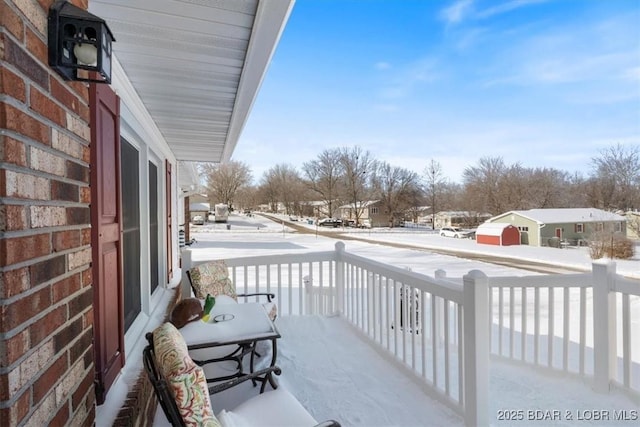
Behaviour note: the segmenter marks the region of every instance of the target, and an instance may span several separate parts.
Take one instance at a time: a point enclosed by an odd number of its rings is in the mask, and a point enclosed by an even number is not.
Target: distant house
[[[441,211],[435,214],[435,220],[434,229],[439,229],[443,227],[449,227],[453,226],[462,227],[475,227],[492,217],[491,214],[468,211]]]
[[[389,214],[383,206],[381,201],[377,200],[360,202],[356,205],[352,204],[343,205],[339,207],[339,218],[343,220],[356,220],[356,211],[360,211],[359,219],[361,223],[368,222],[373,227],[389,227]],[[404,216],[395,216],[393,226],[401,226],[404,222]]]
[[[507,223],[517,227],[520,231],[521,243],[533,246],[547,246],[556,239],[565,240],[578,244],[583,241],[588,241],[598,232],[619,232],[626,236],[626,218],[620,215],[594,208],[564,208],[562,209],[538,209],[511,211],[491,218],[486,222],[497,223]]]
[[[203,216],[206,219],[210,210],[210,204],[206,195],[202,194],[194,194],[189,197],[189,219],[192,220],[194,216],[199,215]]]
[[[328,217],[332,217],[329,211],[329,206],[328,202],[324,201],[304,201],[300,203],[301,215],[309,217],[315,217],[319,218]]]

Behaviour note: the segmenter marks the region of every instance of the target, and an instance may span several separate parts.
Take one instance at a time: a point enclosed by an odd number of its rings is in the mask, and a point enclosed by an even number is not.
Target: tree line
[[[358,146],[326,149],[314,159],[303,163],[300,169],[285,163],[275,165],[264,173],[257,185],[253,184],[252,171],[246,163],[235,161],[218,164],[200,164],[200,170],[205,178],[208,197],[214,203],[225,203],[234,208],[253,209],[266,203],[274,212],[280,203],[288,214],[315,216],[336,216],[339,205],[349,205],[358,221],[366,208],[365,202],[379,200],[380,212],[386,214],[391,226],[397,220],[417,220],[419,213],[427,206],[431,215],[447,210],[496,215],[512,210],[523,210],[537,208],[565,208],[592,207],[612,211],[640,210],[640,146],[616,144],[603,149],[592,159],[588,176],[547,167],[527,168],[518,163],[506,164],[502,157],[484,157],[464,169],[461,185],[448,180],[440,163],[434,159],[427,160],[421,174],[373,157],[370,152]],[[319,212],[309,205],[311,201],[321,202],[326,208]]]

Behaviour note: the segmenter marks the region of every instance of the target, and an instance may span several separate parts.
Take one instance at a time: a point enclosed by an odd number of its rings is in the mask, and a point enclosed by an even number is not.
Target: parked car
[[[465,238],[469,238],[473,235],[473,231],[464,230],[458,227],[444,227],[440,229],[439,235],[444,237]]]
[[[333,227],[338,227],[342,225],[342,220],[334,218],[324,218],[318,221],[318,226]]]
[[[371,221],[368,219],[362,219],[357,226],[359,228],[372,228]]]
[[[192,219],[192,224],[197,225],[204,225],[204,217],[201,215],[195,215]]]
[[[289,220],[292,221],[298,221],[298,217],[295,215],[290,215]]]

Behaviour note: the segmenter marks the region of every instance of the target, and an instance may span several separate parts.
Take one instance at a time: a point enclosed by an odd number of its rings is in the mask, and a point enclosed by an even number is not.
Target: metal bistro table
[[[261,303],[231,303],[229,304],[217,304],[213,307],[208,323],[201,320],[188,323],[180,331],[191,353],[198,353],[194,358],[194,362],[202,366],[211,363],[230,361],[237,364],[237,371],[229,375],[207,378],[207,382],[212,383],[238,378],[244,376],[243,359],[250,354],[250,373],[254,374],[254,362],[256,351],[256,344],[260,341],[271,341],[272,349],[270,368],[274,368],[277,356],[277,339],[282,337]],[[274,389],[278,387],[272,374],[273,370],[269,370],[263,377],[255,378],[262,383],[261,392],[265,390],[268,381]],[[196,360],[205,353],[207,358],[203,360]],[[206,352],[200,351],[207,348]]]

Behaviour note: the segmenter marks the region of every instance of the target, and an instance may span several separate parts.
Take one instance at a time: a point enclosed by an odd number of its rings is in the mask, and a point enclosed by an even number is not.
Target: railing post
[[[182,261],[181,266],[182,273],[181,282],[181,299],[191,298],[191,290],[189,278],[187,277],[186,272],[190,270],[193,264],[192,257],[192,249],[182,249],[181,254]]]
[[[615,263],[610,261],[601,261],[592,263],[593,273],[593,311],[594,333],[594,391],[604,393],[610,391],[610,380],[615,378],[617,353],[616,348],[616,307],[615,294],[612,290],[616,272]]]
[[[489,339],[488,328],[489,320],[488,277],[482,272],[478,270],[473,270],[463,276],[463,302],[464,306],[463,321],[464,380],[464,417],[466,426],[489,426],[488,418],[489,372]]]
[[[335,259],[336,263],[335,274],[336,294],[337,292],[336,299],[337,307],[335,308],[335,312],[340,315],[344,315],[346,312],[344,304],[345,304],[344,295],[345,291],[344,286],[344,264],[342,258],[342,256],[345,250],[345,243],[340,241],[335,244]]]

